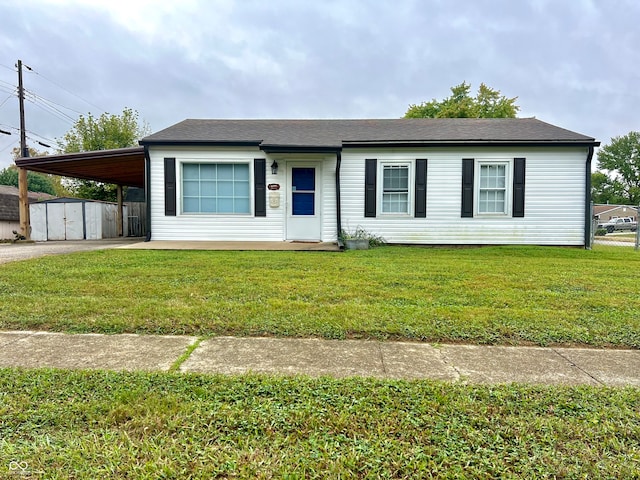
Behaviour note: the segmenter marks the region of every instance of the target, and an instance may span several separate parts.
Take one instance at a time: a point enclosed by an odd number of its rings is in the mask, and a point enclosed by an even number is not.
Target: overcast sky
[[[518,97],[519,116],[537,118],[609,143],[611,138],[640,128],[640,2],[634,0],[178,0],[0,0],[0,129],[14,133],[10,136],[0,134],[0,169],[11,163],[11,149],[19,144],[16,60],[20,59],[33,70],[23,73],[27,91],[26,114],[28,145],[44,150],[36,141],[52,144],[66,133],[80,113],[121,113],[125,107],[134,108],[154,133],[186,118],[399,118],[410,104],[447,97],[452,86],[467,81],[475,92],[481,81],[509,97]]]

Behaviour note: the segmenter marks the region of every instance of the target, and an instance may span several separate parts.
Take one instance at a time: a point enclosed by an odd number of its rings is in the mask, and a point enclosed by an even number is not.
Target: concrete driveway
[[[124,238],[97,240],[59,241],[54,241],[27,243],[0,243],[0,264],[9,262],[35,258],[47,255],[66,254],[76,252],[97,250],[122,247],[142,242],[142,238],[129,237]]]

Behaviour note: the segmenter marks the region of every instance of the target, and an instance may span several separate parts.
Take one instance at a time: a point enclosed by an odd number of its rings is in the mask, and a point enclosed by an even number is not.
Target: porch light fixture
[[[278,170],[278,163],[274,160],[272,164],[271,165],[271,170],[273,175],[276,175]]]

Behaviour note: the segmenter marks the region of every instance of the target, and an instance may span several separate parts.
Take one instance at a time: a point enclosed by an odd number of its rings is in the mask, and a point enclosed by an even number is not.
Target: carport
[[[29,206],[27,192],[27,177],[26,172],[29,170],[37,172],[113,184],[117,185],[117,195],[118,235],[122,237],[123,213],[123,199],[122,190],[124,186],[144,188],[146,183],[146,168],[147,158],[144,147],[132,147],[118,149],[94,151],[35,157],[24,157],[15,161],[16,165],[19,169],[19,184],[20,226],[23,234],[28,240],[30,236]],[[147,201],[147,209],[150,207]]]

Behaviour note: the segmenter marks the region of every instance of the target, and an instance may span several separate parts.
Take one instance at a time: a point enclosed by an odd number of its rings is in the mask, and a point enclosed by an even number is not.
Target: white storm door
[[[289,167],[288,175],[287,240],[321,241],[321,220],[320,209],[319,168],[315,165],[302,165]]]

